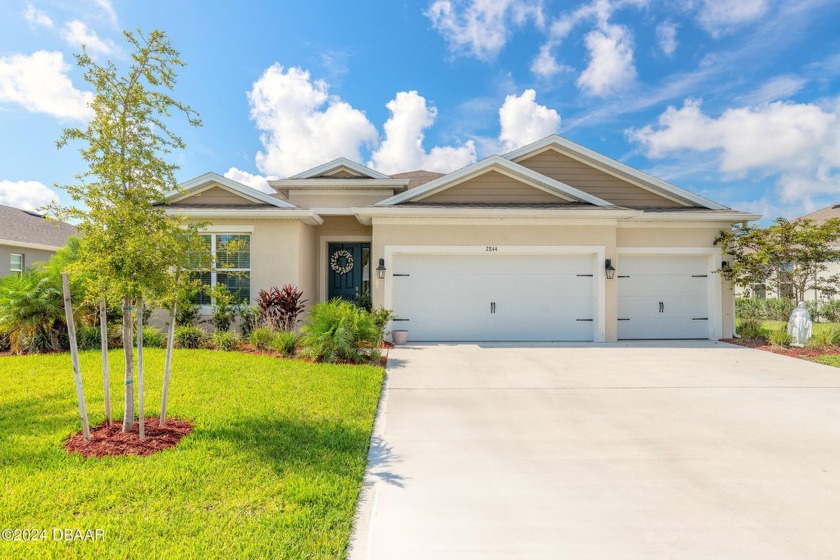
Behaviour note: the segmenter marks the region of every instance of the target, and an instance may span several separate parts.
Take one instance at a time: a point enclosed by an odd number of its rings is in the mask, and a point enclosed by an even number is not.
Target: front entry
[[[328,243],[327,256],[328,299],[338,297],[350,301],[354,301],[361,297],[369,297],[370,291],[370,243]]]

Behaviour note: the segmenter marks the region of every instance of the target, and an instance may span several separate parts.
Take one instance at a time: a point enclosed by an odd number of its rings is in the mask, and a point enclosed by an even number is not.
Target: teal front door
[[[339,297],[353,302],[358,295],[369,294],[370,286],[370,243],[329,243],[327,253],[328,299]]]

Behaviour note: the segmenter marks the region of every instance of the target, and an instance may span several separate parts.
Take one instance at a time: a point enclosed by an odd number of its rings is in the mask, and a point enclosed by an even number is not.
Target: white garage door
[[[593,341],[595,321],[593,299],[593,256],[529,255],[477,255],[401,254],[394,257],[393,306],[397,319],[393,328],[408,328],[412,341]]]
[[[707,256],[625,256],[620,257],[617,265],[618,299],[618,339],[700,339],[709,337],[709,284],[710,266]]]

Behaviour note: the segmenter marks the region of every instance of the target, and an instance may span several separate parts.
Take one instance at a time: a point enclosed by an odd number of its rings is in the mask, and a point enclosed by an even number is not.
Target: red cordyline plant
[[[302,299],[303,292],[290,284],[286,284],[281,290],[274,286],[269,290],[260,290],[259,296],[256,300],[257,305],[260,309],[260,319],[264,324],[273,328],[288,331],[294,330],[298,322],[298,318],[305,308],[306,299]]]

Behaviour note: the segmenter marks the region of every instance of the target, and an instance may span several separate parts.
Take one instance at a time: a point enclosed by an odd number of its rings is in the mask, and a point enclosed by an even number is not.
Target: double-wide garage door
[[[594,296],[594,272],[595,259],[593,255],[513,255],[401,254],[395,256],[393,267],[393,307],[399,320],[394,323],[394,329],[407,328],[413,341],[592,341],[595,321]]]

